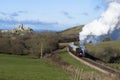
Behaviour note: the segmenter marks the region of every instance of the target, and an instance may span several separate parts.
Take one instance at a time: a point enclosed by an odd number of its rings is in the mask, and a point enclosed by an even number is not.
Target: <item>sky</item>
[[[80,25],[84,25],[89,23],[93,21],[95,19],[99,18],[103,11],[104,12],[105,10],[107,5],[105,1],[106,0],[0,0],[0,29],[11,29],[16,28],[18,24],[23,24],[25,28],[26,27],[30,27],[34,29],[35,30],[49,30],[58,31],[65,30],[65,29]]]

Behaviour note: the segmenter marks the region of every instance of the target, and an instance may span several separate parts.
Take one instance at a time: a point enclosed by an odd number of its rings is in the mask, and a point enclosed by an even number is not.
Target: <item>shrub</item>
[[[109,47],[106,47],[102,53],[104,53],[98,57],[101,57],[99,58],[106,62],[111,62],[109,63],[113,62],[117,62],[117,60],[119,60],[118,56],[119,57],[120,56],[119,52],[120,54],[120,50],[118,49],[113,48]]]
[[[58,47],[58,38],[56,33],[52,32],[41,32],[39,33],[27,33],[23,35],[15,34],[10,34],[6,33],[2,34],[2,37],[0,37],[0,52],[3,53],[8,53],[20,55],[28,55],[28,54],[33,56],[39,58],[47,53],[51,53],[52,51],[57,49]]]

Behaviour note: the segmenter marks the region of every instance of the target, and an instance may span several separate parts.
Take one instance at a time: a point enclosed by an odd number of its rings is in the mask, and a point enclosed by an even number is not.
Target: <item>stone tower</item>
[[[24,30],[23,25],[24,24],[18,24],[18,30]]]

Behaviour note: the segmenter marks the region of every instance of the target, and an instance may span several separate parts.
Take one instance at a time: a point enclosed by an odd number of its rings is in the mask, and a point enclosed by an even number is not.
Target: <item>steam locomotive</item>
[[[81,57],[85,56],[85,50],[80,47],[77,46],[72,43],[71,42],[68,46],[69,51],[75,55],[79,57]]]

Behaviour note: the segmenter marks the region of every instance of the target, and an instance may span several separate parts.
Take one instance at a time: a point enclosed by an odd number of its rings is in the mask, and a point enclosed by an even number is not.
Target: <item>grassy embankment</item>
[[[112,49],[110,48],[120,50],[120,41],[105,41],[107,42],[102,42],[96,45],[94,45],[90,44],[86,45],[87,50],[92,53],[90,53],[90,54],[95,56],[99,58],[99,56],[102,56],[100,55],[104,56],[104,54],[103,53],[106,48],[108,48]],[[74,65],[76,65],[76,62],[72,61],[74,62],[71,61],[72,58],[67,54],[63,54],[67,52],[63,51],[61,53],[62,58],[63,56],[65,60],[66,58],[66,61],[68,61]],[[119,69],[120,69],[120,64],[110,63],[112,64],[107,64],[110,65],[112,67]],[[69,44],[67,43],[60,43],[60,46],[66,46]],[[116,53],[119,54],[120,54],[120,53]],[[108,53],[108,55],[109,55],[109,54]],[[68,57],[69,57],[69,58],[68,59]],[[101,57],[101,59],[102,59],[102,58]],[[104,59],[103,58],[103,60],[104,60]],[[78,64],[77,63],[77,65],[78,65]]]
[[[0,54],[0,80],[70,80],[70,78],[68,74],[60,68],[58,68],[54,65],[50,64],[43,59],[35,59],[28,57],[22,56],[10,55],[6,55]]]
[[[89,71],[93,71],[95,70],[81,63],[77,60],[73,58],[73,57],[69,55],[67,51],[64,49],[65,50],[61,50],[60,55],[63,59],[71,65],[75,67],[76,68],[84,69],[82,70],[86,72]]]
[[[103,80],[114,80],[114,79],[104,74],[102,74],[98,71],[94,70],[96,69],[91,68],[88,66],[84,65],[84,64],[79,62],[79,61],[75,59],[71,56],[70,56],[66,50],[65,49],[60,51],[60,55],[64,60],[65,61],[69,63],[74,69],[74,72],[72,74],[72,80],[98,80],[96,79]]]
[[[116,69],[120,70],[120,64],[116,63],[111,63],[113,64],[106,64],[109,66]]]
[[[86,46],[88,50],[88,51],[93,52],[94,55],[97,55],[98,53],[103,52],[105,48],[111,48],[116,49],[120,49],[120,40],[118,41],[111,41],[101,42],[98,44],[97,45],[89,44]],[[101,54],[102,54],[103,53],[101,53]]]
[[[75,68],[76,71],[77,69],[77,73],[73,74],[74,75],[72,80],[78,80],[80,78],[79,80],[95,80],[93,79],[106,80],[117,80],[115,79],[119,80],[115,77],[111,77],[104,74],[102,74],[99,72],[81,63],[68,54],[68,52],[64,49],[65,50],[61,50],[60,55],[63,59]],[[118,69],[120,69],[120,64],[108,64],[108,65]],[[78,78],[77,79],[75,79],[73,78]],[[77,77],[76,76],[77,74]]]
[[[99,58],[99,55],[101,57],[102,60],[105,60],[105,57],[107,59],[106,57],[108,56],[108,57],[112,55],[114,57],[114,56],[120,56],[120,40],[117,41],[106,41],[106,42],[102,42],[96,45],[89,44],[86,46],[89,52],[90,51],[92,55],[97,56]],[[119,63],[119,59],[117,60],[118,63],[107,63],[107,65],[111,66],[112,67],[120,70],[120,64],[118,64]],[[105,54],[106,49],[108,49],[108,51],[107,54]],[[108,55],[106,56],[106,55]],[[102,57],[104,57],[102,58]],[[112,49],[112,50],[111,50]],[[102,56],[102,57],[101,56]],[[104,59],[103,59],[104,58]]]

